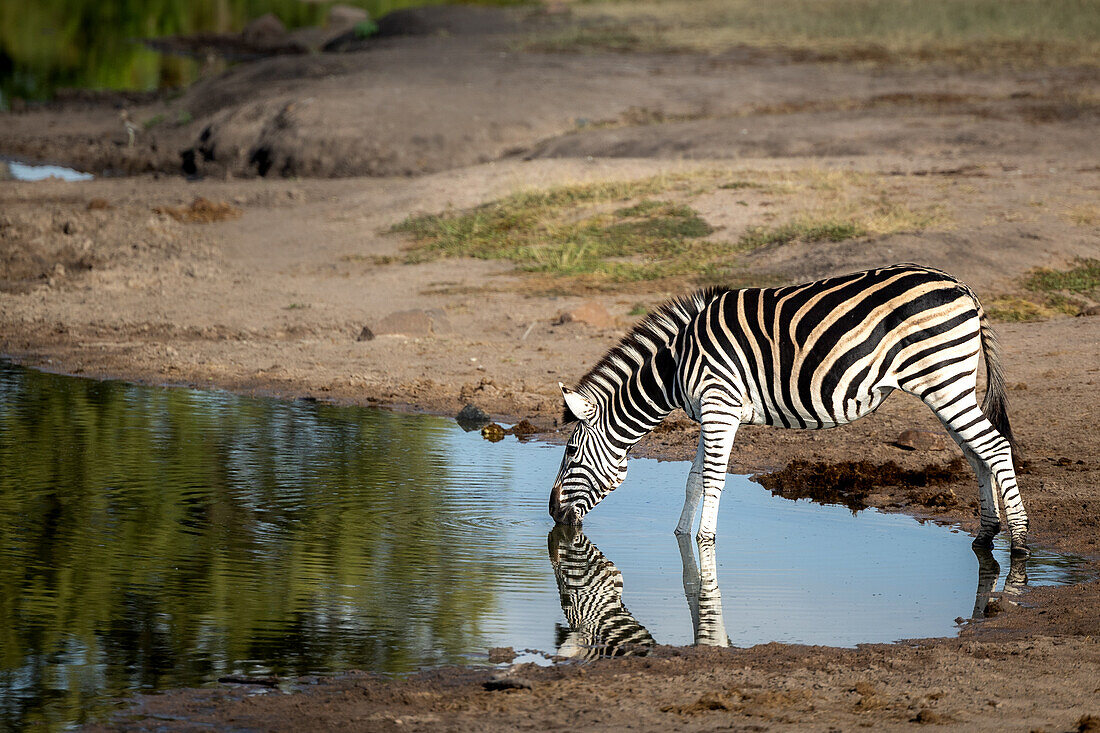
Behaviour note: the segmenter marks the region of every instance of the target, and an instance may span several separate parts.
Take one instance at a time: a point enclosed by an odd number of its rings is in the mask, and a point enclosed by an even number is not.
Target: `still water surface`
[[[601,602],[618,624],[635,624],[660,644],[691,644],[695,636],[684,580],[684,562],[693,570],[698,554],[690,541],[684,556],[671,530],[678,516],[688,464],[634,459],[627,482],[588,517],[582,536],[548,538],[547,494],[562,453],[559,447],[507,439],[494,445],[442,418],[79,379],[35,372],[0,362],[0,727],[18,728],[37,721],[53,727],[88,720],[129,692],[207,683],[229,673],[299,675],[357,668],[396,675],[439,664],[485,664],[487,649],[504,645],[553,653],[601,632],[579,607]],[[956,633],[955,617],[970,617],[977,594],[1003,584],[1010,564],[1003,546],[993,553],[1005,572],[986,562],[983,577],[967,535],[905,517],[785,500],[740,477],[729,477],[713,568],[703,559],[703,606],[713,612],[717,581],[724,627],[710,636],[740,646],[770,641],[841,645]],[[1037,553],[1025,566],[1030,584],[1073,582],[1080,573],[1073,558]],[[551,560],[577,574],[560,589]],[[1024,583],[1019,563],[1010,584]]]

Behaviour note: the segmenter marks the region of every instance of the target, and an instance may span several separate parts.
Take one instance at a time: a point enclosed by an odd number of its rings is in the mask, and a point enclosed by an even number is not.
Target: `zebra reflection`
[[[995,584],[1000,574],[1001,567],[987,547],[974,546],[973,550],[978,560],[978,585],[971,619],[984,619],[988,614],[987,610]],[[1002,596],[1009,603],[1015,603],[1009,597],[1019,596],[1028,582],[1026,557],[1014,555],[1010,559],[1010,568],[1005,580]]]
[[[623,583],[621,573],[579,529],[558,524],[548,537],[549,556],[558,585],[562,608],[569,626],[558,626],[557,656],[579,659],[590,659],[609,656],[645,655],[656,642],[647,629],[635,619],[622,602]],[[700,645],[729,646],[729,640],[724,626],[713,542],[700,542],[698,564],[689,538],[680,536],[679,541],[683,570],[684,588],[693,624],[695,643]]]
[[[698,540],[699,562],[697,566],[691,539],[686,535],[676,535],[683,567],[683,582],[685,595],[692,618],[695,645],[730,647],[730,641],[726,631],[723,617],[721,592],[718,583],[714,541],[708,539]]]
[[[557,656],[578,659],[593,659],[599,657],[645,655],[656,643],[646,628],[637,621],[622,602],[623,580],[620,572],[581,531],[559,524],[548,536],[548,551],[557,582],[561,603],[569,628],[557,626]]]

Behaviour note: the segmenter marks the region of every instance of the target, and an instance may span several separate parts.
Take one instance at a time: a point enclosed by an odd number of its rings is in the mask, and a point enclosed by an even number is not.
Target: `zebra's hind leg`
[[[701,434],[695,459],[689,474],[685,492],[685,501],[680,518],[675,530],[676,534],[682,536],[689,535],[699,503],[702,497],[703,489],[704,442]]]
[[[998,499],[1003,507],[1008,522],[1013,554],[1024,555],[1030,553],[1027,544],[1028,518],[1021,498],[1013,465],[1009,442],[986,418],[978,405],[975,395],[972,391],[962,396],[940,402],[935,395],[926,396],[924,400],[941,421],[973,466],[979,483],[981,511],[981,529],[974,543],[988,545],[999,530]]]

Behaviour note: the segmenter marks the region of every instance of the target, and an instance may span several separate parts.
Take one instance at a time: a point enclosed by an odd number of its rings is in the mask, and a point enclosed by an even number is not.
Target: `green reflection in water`
[[[333,2],[305,2],[301,0],[94,0],[6,0],[0,3],[0,108],[6,107],[12,98],[45,99],[61,88],[125,90],[148,90],[177,87],[196,80],[200,65],[193,59],[162,55],[143,47],[137,39],[202,32],[239,32],[249,20],[272,11],[290,28],[323,23]],[[374,19],[396,9],[419,5],[442,4],[441,0],[340,0],[345,3],[364,7]]]
[[[448,482],[447,455],[436,444],[444,422],[359,409],[244,399],[222,394],[146,388],[39,374],[0,363],[0,727],[83,722],[109,707],[109,698],[136,689],[200,684],[228,672],[298,674],[358,667],[398,674],[428,664],[458,662],[477,645],[481,624],[492,610],[505,574],[517,577],[504,552],[486,552],[480,532],[464,519],[461,492]]]

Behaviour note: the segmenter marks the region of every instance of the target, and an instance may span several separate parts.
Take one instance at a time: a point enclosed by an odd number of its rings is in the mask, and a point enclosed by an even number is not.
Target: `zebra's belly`
[[[812,411],[774,403],[767,406],[755,405],[751,419],[743,421],[751,424],[803,429],[825,429],[847,424],[867,415],[876,410],[885,398],[893,391],[894,387],[882,387],[866,393],[845,399],[840,407],[819,405]]]

